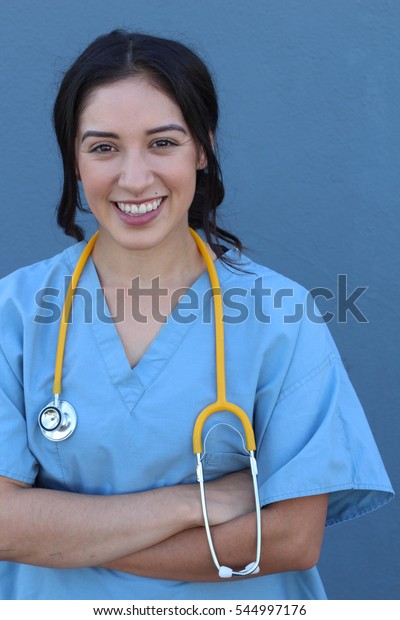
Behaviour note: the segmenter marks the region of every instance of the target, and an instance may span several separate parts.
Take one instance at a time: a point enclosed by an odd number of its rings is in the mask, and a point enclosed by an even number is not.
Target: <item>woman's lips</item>
[[[142,215],[146,213],[157,209],[160,205],[164,197],[155,198],[139,203],[116,202],[118,208],[122,211],[129,214],[135,215]]]
[[[162,197],[141,203],[113,202],[113,206],[120,219],[126,224],[133,226],[142,226],[155,219],[163,208],[167,197]]]

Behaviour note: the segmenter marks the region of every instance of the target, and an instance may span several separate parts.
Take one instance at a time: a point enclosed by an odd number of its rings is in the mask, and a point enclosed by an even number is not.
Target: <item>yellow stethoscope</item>
[[[253,428],[247,415],[242,408],[226,399],[225,356],[222,294],[218,276],[214,263],[205,243],[191,227],[190,232],[205,262],[213,292],[215,333],[217,399],[202,410],[196,420],[193,432],[193,451],[197,458],[197,478],[200,488],[202,509],[207,538],[213,561],[221,578],[228,578],[234,575],[245,576],[259,572],[259,565],[261,550],[261,515],[257,481],[257,465],[255,457],[256,446]],[[219,563],[214,546],[209,523],[204,482],[202,433],[205,422],[213,414],[218,412],[229,412],[238,417],[242,424],[245,436],[245,443],[249,458],[254,490],[257,534],[256,551],[256,560],[241,570],[234,570]],[[84,267],[96,243],[98,232],[96,232],[86,245],[75,267],[66,295],[62,312],[57,345],[53,389],[53,400],[40,411],[38,420],[41,431],[47,439],[57,442],[67,439],[74,431],[77,425],[77,415],[71,404],[61,398],[62,371],[68,323],[74,294]]]

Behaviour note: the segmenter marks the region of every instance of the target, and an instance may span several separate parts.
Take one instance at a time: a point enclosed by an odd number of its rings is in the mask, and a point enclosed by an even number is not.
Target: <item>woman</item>
[[[318,318],[292,320],[299,308],[306,308],[308,295],[300,286],[242,256],[238,238],[216,226],[216,210],[224,196],[215,143],[219,109],[213,84],[203,61],[178,42],[116,30],[93,41],[64,76],[54,108],[54,123],[64,165],[64,187],[58,210],[58,223],[79,242],[55,257],[9,275],[1,282],[0,329],[1,358],[0,533],[2,598],[33,599],[301,599],[326,597],[316,567],[325,525],[351,518],[384,504],[393,493],[361,409],[325,325]],[[199,412],[216,398],[214,330],[209,275],[189,227],[200,230],[216,267],[225,303],[226,374],[228,399],[246,410],[255,429],[262,531],[260,571],[244,578],[220,579],[207,544],[196,478],[196,462],[191,443],[193,426]],[[204,429],[204,465],[208,510],[215,547],[220,563],[239,570],[254,560],[256,535],[253,494],[247,455],[238,433],[243,431],[239,420],[230,413],[218,413],[208,419]],[[63,362],[62,398],[72,403],[78,414],[77,429],[63,441],[53,441],[52,431],[38,426],[38,413],[49,400],[54,373],[54,359],[65,286],[86,244],[74,218],[80,206],[79,181],[100,232],[79,279]],[[240,313],[234,298],[241,296]]]

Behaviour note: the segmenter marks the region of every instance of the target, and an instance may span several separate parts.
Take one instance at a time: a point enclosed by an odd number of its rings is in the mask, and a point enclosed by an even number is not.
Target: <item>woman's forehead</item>
[[[145,76],[135,76],[101,85],[91,91],[80,114],[79,123],[80,128],[88,123],[106,123],[111,122],[121,126],[126,120],[135,121],[135,125],[151,126],[155,123],[168,124],[178,122],[186,128],[186,124],[180,109],[174,100]]]
[[[183,115],[179,107],[171,97],[144,77],[135,77],[121,80],[99,86],[92,90],[79,116],[79,124],[80,128],[88,123],[106,123],[110,122],[117,125],[121,125],[126,121],[144,126],[148,125],[152,126],[156,123],[169,124],[176,122],[187,128]]]

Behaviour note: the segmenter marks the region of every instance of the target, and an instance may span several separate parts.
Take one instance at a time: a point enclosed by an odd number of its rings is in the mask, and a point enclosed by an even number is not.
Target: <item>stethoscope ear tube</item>
[[[236,571],[229,567],[220,564],[214,546],[210,528],[207,507],[206,496],[204,482],[204,475],[202,463],[202,455],[197,452],[197,479],[199,483],[204,524],[208,543],[211,555],[218,572],[220,578],[230,578],[233,576],[246,576],[258,573],[260,569],[259,565],[261,553],[261,512],[258,489],[257,478],[257,466],[253,451],[250,451],[249,455],[250,461],[250,465],[252,476],[255,501],[256,531],[256,557],[255,561],[249,564],[242,570]]]

